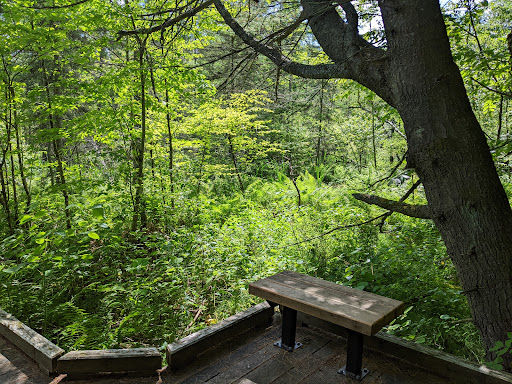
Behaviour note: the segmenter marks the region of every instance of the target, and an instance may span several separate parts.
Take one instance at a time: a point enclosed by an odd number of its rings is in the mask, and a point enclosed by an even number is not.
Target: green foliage
[[[512,331],[507,333],[508,338],[505,342],[497,341],[494,347],[489,350],[493,352],[498,356],[491,362],[486,362],[486,364],[489,368],[499,370],[503,370],[503,365],[504,360],[502,356],[509,352],[509,355],[511,350],[512,344]]]

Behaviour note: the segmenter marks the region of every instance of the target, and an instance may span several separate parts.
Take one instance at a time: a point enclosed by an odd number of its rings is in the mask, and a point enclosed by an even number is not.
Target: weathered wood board
[[[305,313],[369,336],[373,335],[399,315],[403,313],[404,303],[400,301],[344,286],[291,271],[286,271],[249,284],[249,293],[265,299]]]
[[[78,376],[105,373],[138,373],[142,375],[149,375],[156,374],[156,370],[160,369],[162,360],[159,351],[155,348],[134,348],[130,349],[90,350],[72,351],[64,355],[58,360],[57,369],[59,373],[63,373],[72,376]]]
[[[19,348],[38,364],[46,373],[52,373],[56,371],[57,359],[64,354],[65,351],[42,336],[8,313],[0,309],[0,334]]]

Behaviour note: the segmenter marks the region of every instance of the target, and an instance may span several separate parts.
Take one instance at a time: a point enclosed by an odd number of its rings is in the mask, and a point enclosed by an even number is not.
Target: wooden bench
[[[337,284],[291,271],[285,271],[249,284],[249,293],[265,299],[271,303],[282,305],[282,334],[281,340],[275,344],[291,352],[301,345],[295,342],[297,310],[302,312],[347,328],[347,364],[338,372],[353,378],[361,379],[368,373],[367,369],[362,369],[363,335],[372,336],[398,316],[403,313],[404,307],[403,302]]]

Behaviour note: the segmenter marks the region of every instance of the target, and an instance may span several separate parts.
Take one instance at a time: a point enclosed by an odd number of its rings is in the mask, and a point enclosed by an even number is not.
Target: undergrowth
[[[406,312],[386,328],[386,332],[467,358],[481,361],[484,352],[457,280],[456,274],[437,231],[431,222],[393,215],[379,228],[378,220],[368,225],[357,225],[380,215],[381,211],[359,202],[344,187],[323,185],[306,172],[296,181],[302,196],[300,207],[296,190],[288,178],[279,174],[274,181],[256,180],[248,186],[245,194],[203,194],[194,197],[184,196],[178,203],[180,208],[172,212],[157,206],[155,215],[166,219],[150,222],[144,231],[128,232],[123,224],[127,214],[123,210],[123,197],[110,190],[108,194],[101,191],[92,198],[82,197],[82,201],[74,207],[73,230],[65,231],[52,214],[51,198],[43,201],[22,219],[25,228],[1,242],[0,249],[3,259],[0,268],[0,306],[66,350],[147,346],[165,348],[166,344],[255,304],[257,299],[248,295],[246,286],[250,282],[286,269],[293,270],[404,301]],[[399,186],[386,189],[390,196],[403,192]]]

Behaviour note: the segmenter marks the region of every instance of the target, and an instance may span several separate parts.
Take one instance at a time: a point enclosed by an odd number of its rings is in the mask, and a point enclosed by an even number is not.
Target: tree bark
[[[484,347],[489,350],[497,340],[505,340],[512,327],[512,212],[507,198],[498,176],[483,132],[471,108],[459,70],[453,61],[439,3],[432,0],[380,0],[390,55],[389,79],[397,96],[396,106],[403,120],[408,143],[409,159],[423,183],[433,219],[445,243],[456,268],[471,309],[475,324],[480,331]],[[512,369],[508,360],[506,370]]]
[[[137,229],[137,224],[140,216],[142,219],[142,211],[145,207],[141,203],[143,195],[144,177],[144,158],[146,134],[146,115],[147,111],[146,98],[146,90],[145,85],[146,79],[146,75],[144,67],[144,59],[147,37],[143,39],[138,38],[140,79],[140,95],[141,117],[141,135],[140,140],[134,144],[135,150],[135,159],[137,167],[135,177],[135,187],[134,210],[131,226],[131,230],[134,231]]]

